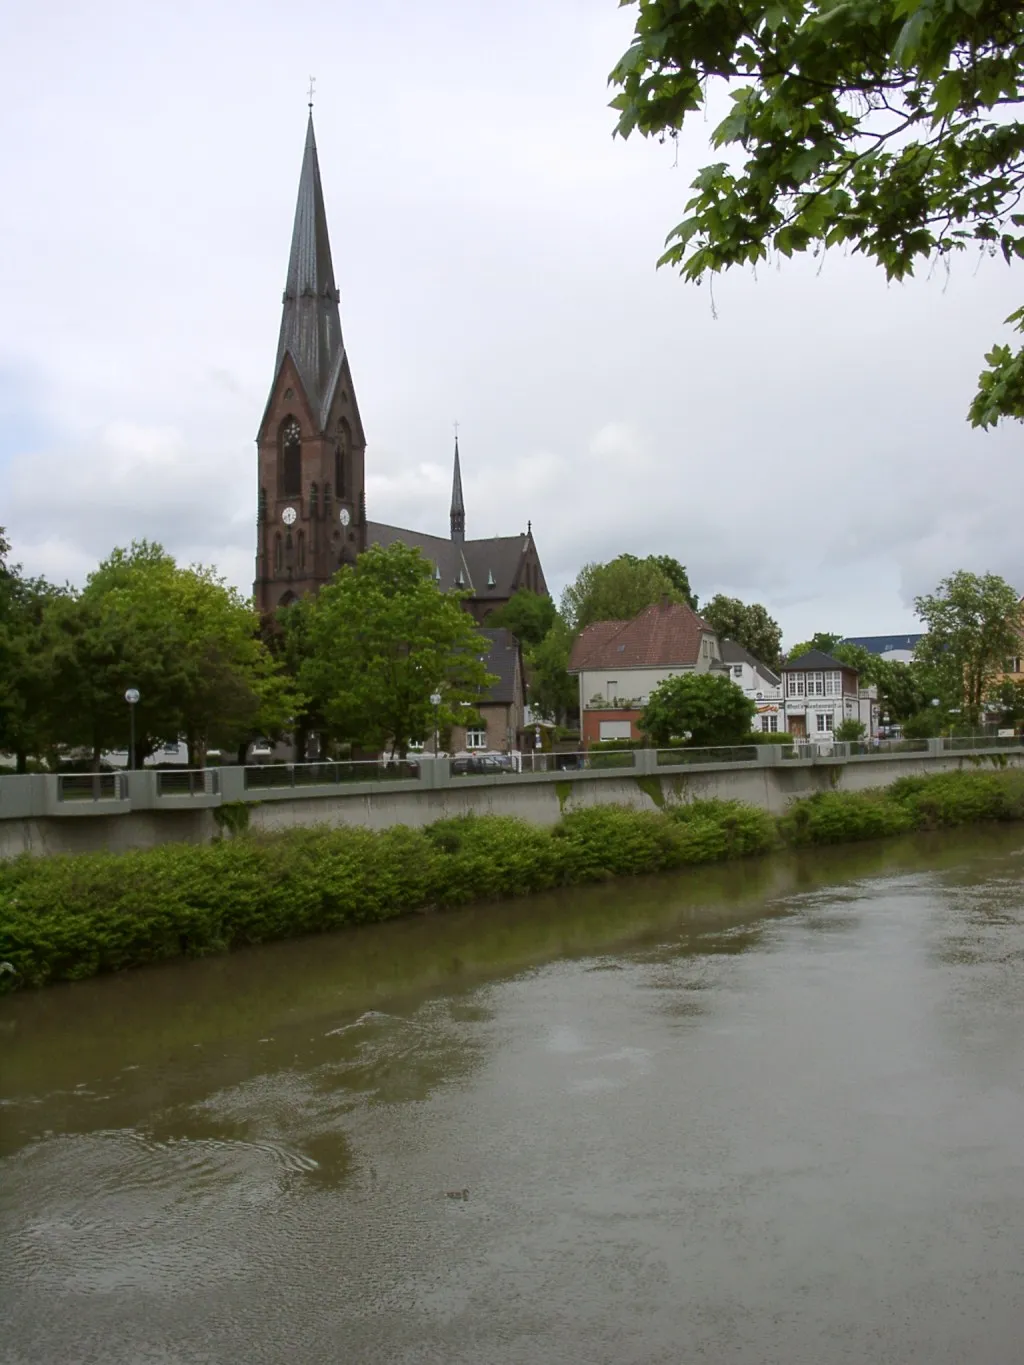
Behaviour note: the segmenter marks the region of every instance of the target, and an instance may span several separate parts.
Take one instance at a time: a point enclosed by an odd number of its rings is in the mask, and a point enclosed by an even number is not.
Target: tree
[[[632,619],[647,607],[664,598],[678,602],[688,602],[690,594],[677,586],[655,556],[642,559],[624,553],[606,564],[587,563],[579,572],[575,581],[564,590],[561,603],[561,614],[575,634],[596,621]]]
[[[1015,116],[1024,79],[1024,7],[1001,0],[713,0],[639,0],[633,43],[612,72],[619,133],[676,137],[688,117],[702,115],[724,85],[733,105],[711,136],[714,148],[739,148],[739,158],[706,165],[695,179],[686,218],[672,230],[659,264],[672,263],[691,282],[738,265],[844,244],[876,261],[890,279],[904,279],[923,261],[949,259],[970,246],[1011,261],[1024,258],[1024,215],[1017,210],[1024,184],[1024,124]],[[990,353],[968,416],[973,425],[987,427],[1006,416],[1024,419],[1024,350],[998,344]],[[1024,331],[1024,308],[1005,321]]]
[[[1024,681],[1007,678],[995,684],[990,691],[987,700],[991,707],[998,710],[1000,714],[1000,725],[1007,728],[1011,727],[1018,728],[1024,725]]]
[[[1016,591],[997,574],[980,575],[961,570],[943,580],[934,594],[915,597],[915,611],[927,626],[927,633],[918,645],[915,656],[935,669],[946,697],[955,699],[965,720],[976,724],[983,701],[997,678],[1002,672],[1007,658],[1017,652],[1024,619]]]
[[[647,556],[645,561],[629,554],[623,554],[622,558],[634,564],[648,563],[659,568],[680,596],[680,600],[686,601],[691,608],[696,611],[698,606],[698,596],[692,592],[686,567],[673,557],[665,554]]]
[[[701,614],[721,637],[735,641],[770,668],[775,669],[781,662],[781,628],[761,604],[755,603],[748,606],[738,599],[718,594],[703,607]]]
[[[567,671],[573,638],[572,633],[561,616],[557,616],[542,642],[526,650],[525,662],[528,681],[528,693],[531,709],[539,715],[554,721],[560,721],[578,708],[578,692],[576,680]]]
[[[640,719],[640,727],[656,745],[663,746],[689,735],[689,742],[696,746],[730,745],[749,741],[756,705],[724,675],[707,673],[687,673],[668,678],[651,691],[648,703]]]
[[[87,747],[97,764],[103,751],[124,747],[128,728],[126,688],[137,687],[141,698],[135,709],[136,762],[162,743],[187,739],[190,763],[203,763],[207,743],[234,744],[296,705],[296,695],[260,639],[258,614],[209,567],[180,568],[160,545],[144,541],[116,550],[90,575],[82,592],[55,597],[47,609],[45,624],[53,655],[53,693],[60,706],[53,727],[61,744]]]
[[[23,577],[19,566],[8,563],[9,546],[0,529],[0,752],[14,753],[17,772],[26,772],[28,757],[52,750],[54,743],[52,721],[54,716],[53,659],[45,624],[49,605],[64,592],[44,580]]]
[[[519,588],[503,606],[489,613],[484,624],[488,627],[508,629],[520,642],[523,647],[540,644],[554,623],[556,612],[554,604],[548,594],[539,594],[527,588]]]
[[[833,655],[836,647],[842,639],[841,635],[825,632],[816,632],[810,640],[797,643],[789,648],[786,652],[785,657],[788,662],[799,658],[804,654],[814,649],[826,654]]]
[[[843,720],[836,728],[834,736],[837,741],[858,741],[864,738],[866,728],[863,723],[851,717]]]
[[[482,643],[471,617],[462,609],[460,595],[437,591],[430,566],[418,551],[396,542],[386,549],[373,545],[351,566],[344,566],[320,591],[309,607],[309,652],[299,669],[302,687],[336,730],[365,748],[380,749],[393,745],[404,758],[409,741],[424,741],[437,724],[443,729],[466,722],[466,709],[478,703],[485,688],[493,681],[481,658]],[[443,699],[436,715],[430,697],[437,691]]]

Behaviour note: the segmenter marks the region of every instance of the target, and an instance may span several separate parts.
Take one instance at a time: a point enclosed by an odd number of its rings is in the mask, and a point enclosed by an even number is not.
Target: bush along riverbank
[[[779,847],[837,843],[982,821],[1024,820],[1024,771],[960,772],[898,781],[887,788],[857,793],[828,792],[794,802],[781,819],[734,801],[691,802],[648,812],[608,806],[569,812],[550,830],[509,818],[472,816],[438,823],[418,831],[400,826],[380,833],[356,828],[298,830],[270,837],[242,836],[208,845],[166,845],[147,851],[38,859],[26,856],[0,866],[0,987],[7,990],[87,977],[182,956],[201,956],[247,945],[393,918],[404,914],[767,853]]]

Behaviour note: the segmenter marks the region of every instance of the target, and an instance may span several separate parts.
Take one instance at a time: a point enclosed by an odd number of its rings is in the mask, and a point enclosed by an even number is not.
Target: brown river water
[[[0,1000],[0,1360],[7,1365],[334,1365],[534,1365],[697,1365],[1020,1365],[1024,1360],[1024,831],[1018,826],[811,853],[473,908]]]

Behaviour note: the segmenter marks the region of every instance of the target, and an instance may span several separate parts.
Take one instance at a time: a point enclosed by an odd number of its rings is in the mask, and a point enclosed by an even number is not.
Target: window
[[[282,425],[280,441],[280,483],[281,495],[285,497],[296,497],[301,495],[302,482],[301,477],[301,440],[299,424],[294,417],[288,417]]]
[[[467,731],[466,736],[466,745],[467,749],[477,749],[482,750],[487,748],[487,733],[485,729],[472,729]]]
[[[1020,673],[1022,670],[1021,666],[1022,662],[1021,657],[1012,657],[1006,661],[1005,673]]]
[[[281,534],[275,535],[274,552],[274,569],[275,573],[280,573],[283,565],[283,544]]]
[[[817,732],[824,732],[831,731],[832,727],[832,717],[829,713],[823,712],[818,712],[816,718]]]
[[[300,570],[304,570],[306,562],[306,547],[305,532],[300,530],[297,537],[298,555],[298,565]]]
[[[632,738],[632,729],[630,721],[608,721],[602,720],[599,725],[599,737],[601,741]]]
[[[607,700],[611,701],[617,694],[618,684],[617,680],[607,680],[605,693]]]
[[[841,674],[837,672],[830,672],[825,675],[825,696],[837,696],[841,695]]]
[[[335,484],[338,498],[343,501],[350,497],[350,468],[351,434],[347,423],[343,420],[339,426],[338,439],[335,451]]]
[[[735,665],[732,670],[734,677],[741,678],[743,672],[742,665]]]
[[[787,695],[791,697],[803,697],[805,694],[805,675],[802,673],[792,673],[787,675]]]
[[[704,658],[708,658],[708,642],[707,637],[702,637],[702,654]]]
[[[762,733],[772,733],[778,731],[778,718],[776,714],[761,715],[761,729]]]

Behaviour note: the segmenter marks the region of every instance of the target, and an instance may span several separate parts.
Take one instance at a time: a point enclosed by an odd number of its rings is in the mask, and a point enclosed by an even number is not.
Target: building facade
[[[634,620],[596,622],[585,628],[574,643],[568,669],[578,680],[582,743],[585,747],[605,739],[640,739],[639,721],[651,691],[668,678],[681,674],[714,671],[725,674],[728,666],[722,661],[720,641],[714,629],[687,605],[664,600],[645,609]]]
[[[868,722],[862,720],[862,699],[857,671],[841,661],[815,649],[783,665],[781,672],[784,686],[786,730],[796,738],[831,740],[835,731],[844,720],[860,720],[868,731],[872,729],[869,697]]]
[[[723,638],[720,643],[723,662],[728,666],[731,679],[755,705],[757,709],[752,720],[752,730],[758,733],[775,733],[785,731],[784,699],[781,676],[771,670],[737,642]]]
[[[335,280],[312,116],[310,110],[296,206],[273,381],[257,435],[258,501],[254,601],[261,613],[270,614],[300,596],[314,592],[371,545],[387,546],[395,541],[420,549],[431,565],[438,588],[466,593],[468,609],[479,622],[524,586],[542,594],[548,590],[530,524],[519,535],[467,540],[460,457],[456,440],[449,538],[368,521],[365,488],[367,443],[341,323],[340,296]]]

